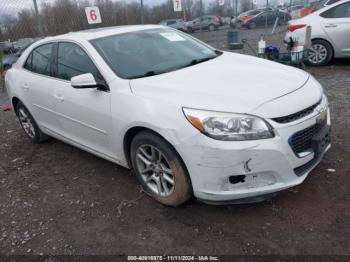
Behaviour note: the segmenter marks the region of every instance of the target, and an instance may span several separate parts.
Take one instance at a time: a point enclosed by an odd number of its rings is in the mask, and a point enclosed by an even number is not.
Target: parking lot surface
[[[350,60],[339,60],[326,67],[318,68],[307,68],[321,83],[324,87],[329,99],[332,117],[332,147],[320,164],[309,176],[302,185],[280,193],[270,200],[257,204],[213,206],[194,201],[177,208],[171,208],[160,205],[143,193],[131,171],[56,140],[40,145],[31,144],[22,131],[13,111],[0,113],[0,253],[5,254],[148,254],[152,255],[179,254],[248,254],[252,255],[269,254],[293,255],[297,254],[330,255],[350,255],[350,192],[350,117]],[[212,33],[198,33],[193,35],[215,46],[225,48],[225,29]],[[244,30],[242,37],[253,39],[259,38],[259,34]],[[0,105],[7,104],[6,99],[0,99]],[[242,52],[249,53],[246,47]]]

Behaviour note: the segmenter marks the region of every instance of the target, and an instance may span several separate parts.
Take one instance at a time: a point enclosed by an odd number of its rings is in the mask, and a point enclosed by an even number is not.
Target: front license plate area
[[[331,141],[331,137],[330,126],[326,125],[325,127],[316,134],[314,136],[312,139],[312,147],[314,151],[315,156],[317,157],[323,154],[327,147],[330,143]]]

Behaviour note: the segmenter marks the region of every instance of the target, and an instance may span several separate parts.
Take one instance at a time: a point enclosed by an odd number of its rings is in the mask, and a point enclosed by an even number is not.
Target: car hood
[[[130,80],[131,89],[134,94],[148,99],[161,101],[183,107],[241,113],[248,113],[265,103],[291,93],[300,88],[308,81],[309,75],[303,71],[298,69],[251,56],[229,53],[224,52],[221,56],[203,63],[171,72],[159,75],[137,79]]]

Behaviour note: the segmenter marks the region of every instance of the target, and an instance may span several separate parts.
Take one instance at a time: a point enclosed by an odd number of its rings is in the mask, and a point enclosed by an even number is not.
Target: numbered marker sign
[[[181,1],[183,0],[173,0],[174,11],[177,12],[183,11],[182,10],[182,5]]]
[[[94,24],[101,23],[102,21],[100,13],[99,8],[95,6],[91,7],[85,7],[85,10],[87,18],[89,24]]]
[[[225,0],[219,0],[219,5],[221,6],[225,5]]]

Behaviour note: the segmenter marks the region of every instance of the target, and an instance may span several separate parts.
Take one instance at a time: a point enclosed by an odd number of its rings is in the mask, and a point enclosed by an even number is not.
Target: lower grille
[[[314,158],[305,164],[294,169],[294,173],[298,176],[300,177],[302,176],[316,164],[319,159],[318,158]]]
[[[298,153],[304,152],[312,148],[312,139],[315,135],[317,133],[325,126],[326,122],[325,120],[324,122],[315,124],[316,125],[311,126],[296,133],[289,139],[289,143],[291,147],[295,154],[300,154]]]

